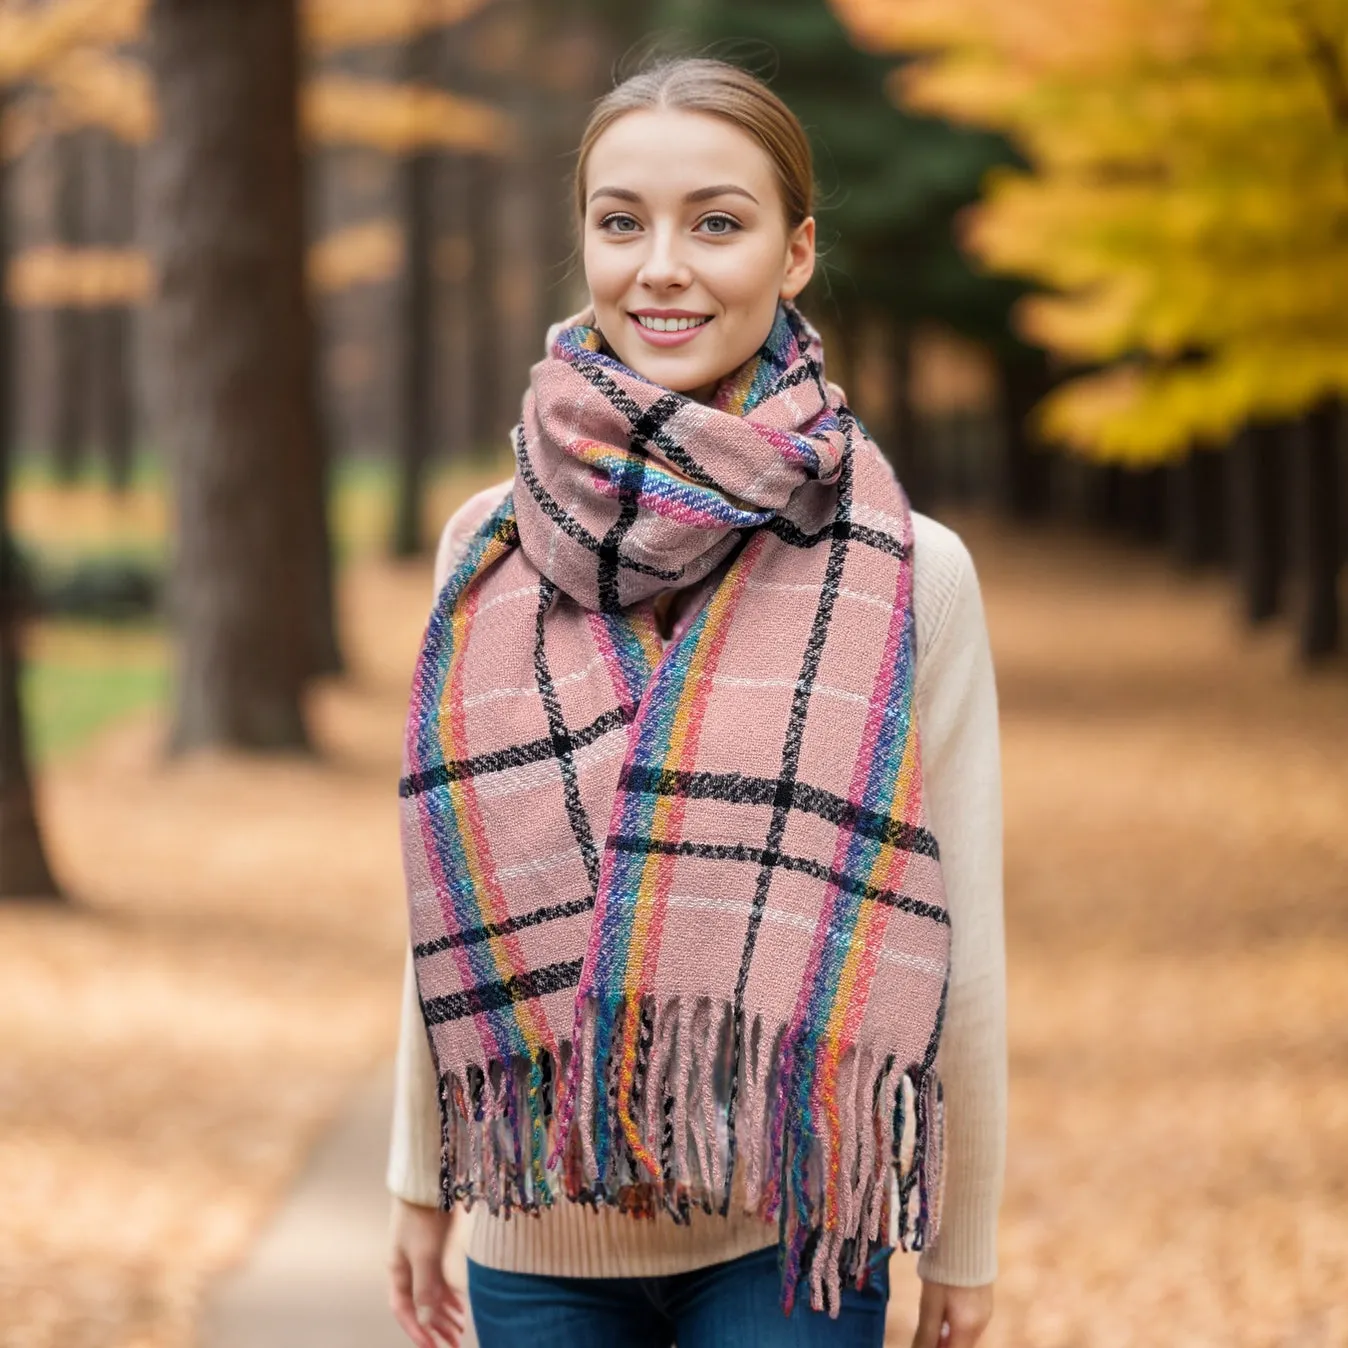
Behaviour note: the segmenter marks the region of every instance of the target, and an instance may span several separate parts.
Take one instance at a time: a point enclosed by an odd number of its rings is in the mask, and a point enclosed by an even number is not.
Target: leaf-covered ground
[[[997,656],[1004,724],[1011,1069],[1010,1148],[991,1348],[1119,1348],[1168,1343],[1233,1348],[1338,1348],[1348,1342],[1348,668],[1309,676],[1290,667],[1285,632],[1252,638],[1236,628],[1224,583],[1183,581],[1145,555],[1101,545],[1010,537],[971,522],[965,530],[979,564]],[[324,760],[245,763],[222,757],[166,767],[154,717],[123,723],[50,767],[41,798],[55,859],[76,901],[68,910],[0,907],[0,1340],[9,1348],[187,1348],[204,1285],[244,1250],[343,1093],[392,1042],[403,930],[394,786],[407,677],[428,598],[428,569],[359,561],[348,570],[343,602],[355,676],[314,699]],[[908,1256],[897,1257],[891,1342],[906,1344],[917,1290]]]
[[[1010,1026],[1010,1139],[995,1315],[988,1348],[1125,1348],[1167,1344],[1196,1348],[1339,1348],[1348,1343],[1348,666],[1310,675],[1292,668],[1286,630],[1253,636],[1237,627],[1228,583],[1181,579],[1158,560],[1122,547],[1001,537],[971,524],[965,532],[979,565],[995,648],[1003,723]]]

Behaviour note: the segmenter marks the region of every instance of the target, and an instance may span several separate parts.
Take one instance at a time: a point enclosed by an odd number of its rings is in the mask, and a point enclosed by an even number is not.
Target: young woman
[[[418,1348],[458,1343],[465,1308],[441,1272],[451,1220],[468,1220],[469,1296],[482,1345],[881,1345],[890,1247],[921,1249],[918,1348],[972,1348],[990,1319],[1006,1129],[999,749],[993,674],[975,571],[958,537],[910,509],[885,460],[824,374],[818,337],[793,305],[816,261],[809,146],[797,119],[760,81],[720,61],[665,62],[623,83],[597,105],[580,148],[575,188],[590,306],[551,332],[514,434],[515,477],[470,499],[446,524],[436,563],[436,601],[414,683],[401,796],[412,931],[391,1156],[393,1312]]]

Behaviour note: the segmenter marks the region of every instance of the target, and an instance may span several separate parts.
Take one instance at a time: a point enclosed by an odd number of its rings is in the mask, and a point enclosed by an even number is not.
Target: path
[[[383,1064],[354,1093],[337,1121],[318,1145],[286,1201],[253,1248],[246,1263],[225,1278],[211,1296],[201,1330],[201,1348],[406,1348],[407,1342],[388,1310],[385,1275],[389,1198],[383,1183],[383,1165],[388,1141],[392,1070]],[[456,1249],[450,1267],[452,1281],[463,1287],[463,1256]],[[474,1341],[470,1330],[462,1348],[472,1348]]]

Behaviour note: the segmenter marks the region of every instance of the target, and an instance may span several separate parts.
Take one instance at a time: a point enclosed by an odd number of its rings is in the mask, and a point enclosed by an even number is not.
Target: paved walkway
[[[385,1266],[389,1200],[382,1179],[388,1137],[392,1071],[384,1065],[352,1097],[345,1110],[318,1145],[290,1195],[261,1236],[246,1263],[219,1284],[206,1310],[200,1340],[203,1348],[408,1348],[408,1343],[386,1306]],[[456,1280],[462,1277],[462,1259],[459,1255]]]

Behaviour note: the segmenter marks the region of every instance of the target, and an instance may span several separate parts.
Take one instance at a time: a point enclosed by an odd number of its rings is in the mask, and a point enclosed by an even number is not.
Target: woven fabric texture
[[[559,1199],[612,1205],[639,1218],[686,1220],[691,1208],[726,1212],[733,1191],[750,1210],[780,1221],[785,1305],[805,1274],[814,1307],[836,1312],[841,1278],[862,1279],[897,1192],[900,1244],[920,1250],[940,1229],[942,1090],[934,1067],[948,985],[950,933],[936,842],[926,820],[913,692],[912,521],[902,486],[824,372],[819,337],[794,307],[783,302],[766,345],[703,404],[649,382],[609,355],[589,313],[564,324],[532,376],[515,436],[515,487],[478,530],[435,601],[413,683],[401,786],[404,855],[418,988],[441,1088],[442,1200],[530,1210]],[[666,647],[655,620],[656,595],[696,586]]]

